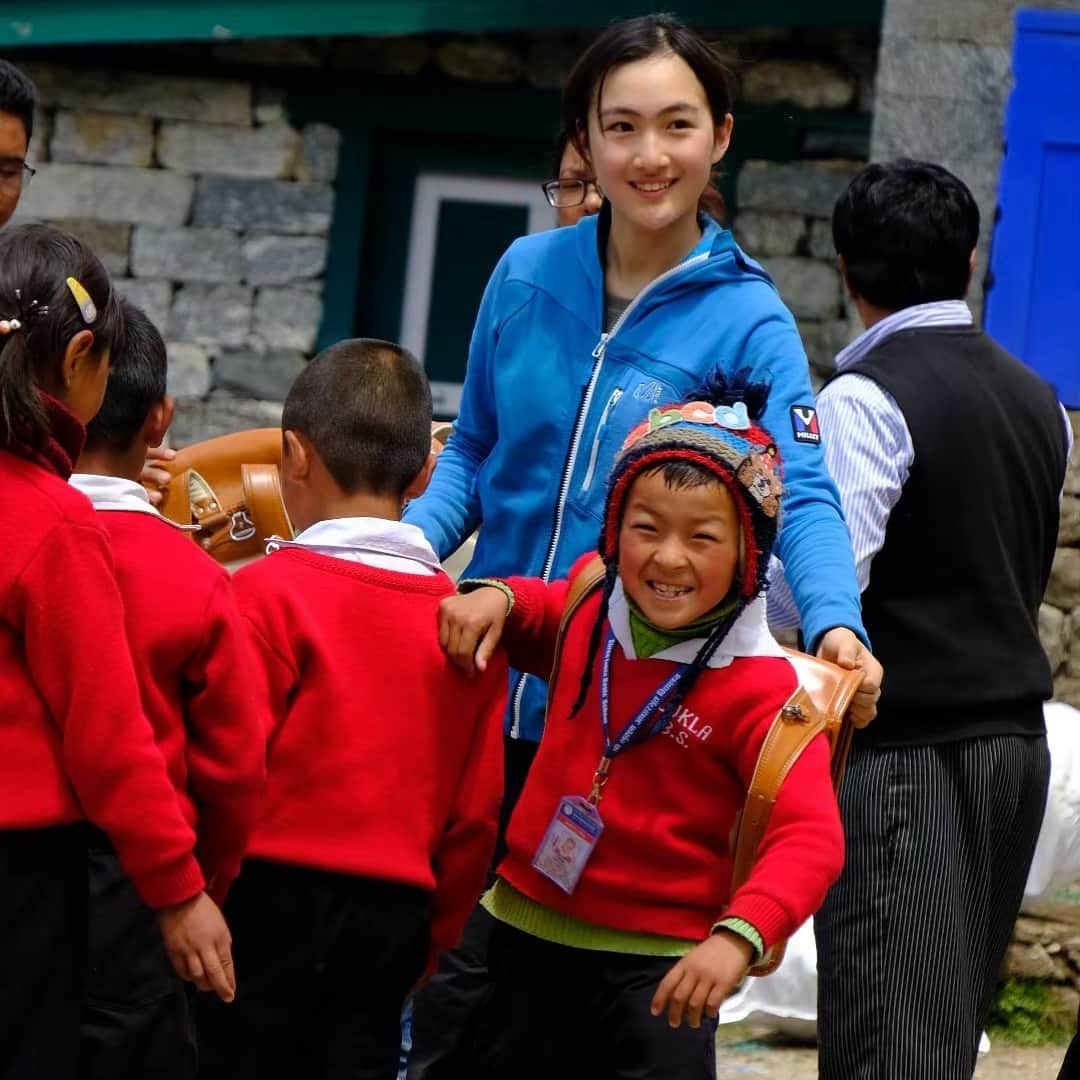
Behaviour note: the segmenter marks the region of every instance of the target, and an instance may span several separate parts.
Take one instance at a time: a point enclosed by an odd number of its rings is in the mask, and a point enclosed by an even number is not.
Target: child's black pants
[[[79,824],[62,827],[0,831],[0,1079],[5,1080],[72,1080],[77,1075],[80,1021],[87,951],[87,874],[85,834]]]
[[[425,890],[388,882],[257,860],[247,860],[223,910],[232,932],[238,990],[235,1002],[225,1005],[207,993],[199,996],[200,1076],[207,1080],[234,1080],[242,1075],[271,1080],[393,1080],[397,1071],[402,1003],[423,972],[429,953],[430,896]]]
[[[477,1024],[468,1068],[462,1072],[452,1062],[433,1066],[424,1075],[429,1080],[558,1080],[562,1078],[595,1077],[605,1080],[716,1080],[715,1020],[703,1020],[701,1028],[671,1028],[665,1016],[653,1017],[649,1009],[658,984],[677,959],[623,954],[573,948],[546,942],[496,921],[489,946],[490,991]]]
[[[167,956],[155,913],[141,900],[103,834],[91,838],[89,850],[90,899],[89,930],[89,966],[86,1003],[82,1018],[80,1080],[192,1080],[197,1071],[197,1056],[193,1023],[187,990]]]

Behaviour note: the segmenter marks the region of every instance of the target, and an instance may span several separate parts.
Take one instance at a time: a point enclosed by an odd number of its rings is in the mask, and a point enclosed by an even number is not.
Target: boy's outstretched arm
[[[504,582],[485,579],[466,580],[459,584],[459,594],[444,600],[439,609],[440,643],[454,663],[470,676],[485,671],[498,645],[503,644],[512,665],[519,670],[547,679],[553,666],[555,645],[568,590],[567,579],[545,584],[540,578],[508,578]]]
[[[439,612],[441,644],[453,661],[470,675],[483,670],[498,644],[503,644],[512,667],[547,680],[552,673],[559,631],[572,583],[597,557],[590,551],[575,561],[567,578],[546,582],[539,578],[467,579],[459,583],[459,595],[443,601]]]

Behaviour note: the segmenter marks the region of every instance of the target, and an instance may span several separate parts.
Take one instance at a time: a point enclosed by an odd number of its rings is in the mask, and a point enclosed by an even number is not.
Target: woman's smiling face
[[[726,153],[733,121],[729,113],[718,124],[712,115],[703,86],[687,63],[674,53],[667,51],[610,69],[602,85],[600,101],[595,100],[589,114],[588,147],[598,185],[612,204],[613,214],[642,229],[663,230],[697,213],[698,201],[710,179],[712,167]]]

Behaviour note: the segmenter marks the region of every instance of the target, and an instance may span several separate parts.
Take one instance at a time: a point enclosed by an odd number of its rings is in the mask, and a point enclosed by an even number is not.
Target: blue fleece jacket
[[[408,505],[404,520],[420,527],[441,557],[447,557],[482,522],[468,577],[530,575],[553,579],[566,574],[576,557],[597,546],[609,469],[629,430],[655,405],[680,400],[718,369],[730,374],[741,368],[773,385],[763,423],[775,437],[783,459],[785,488],[779,550],[810,647],[831,627],[846,625],[865,639],[851,549],[836,490],[825,469],[815,421],[806,420],[814,402],[805,355],[794,322],[765,271],[740,250],[729,232],[709,222],[697,247],[687,259],[645,288],[606,335],[603,331],[604,292],[595,216],[576,225],[518,239],[503,255],[486,288],[473,333],[459,418],[425,495]],[[508,727],[512,735],[535,741],[541,736],[546,684],[512,671]]]

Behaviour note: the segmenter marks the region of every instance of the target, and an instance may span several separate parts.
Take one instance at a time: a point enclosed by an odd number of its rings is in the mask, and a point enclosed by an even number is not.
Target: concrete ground
[[[817,1080],[817,1058],[815,1048],[794,1044],[764,1030],[741,1025],[728,1025],[721,1029],[718,1039],[718,1080]],[[1007,1046],[999,1041],[987,1055],[981,1055],[974,1080],[1055,1080],[1065,1052],[1065,1046],[1026,1048]]]

